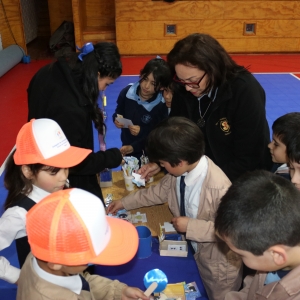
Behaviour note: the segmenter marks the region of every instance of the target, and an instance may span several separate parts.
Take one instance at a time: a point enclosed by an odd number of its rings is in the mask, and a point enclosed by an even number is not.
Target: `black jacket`
[[[206,124],[202,129],[206,143],[206,153],[225,173],[232,181],[245,172],[257,169],[263,169],[270,170],[272,163],[270,153],[267,146],[270,141],[270,134],[265,109],[266,99],[264,90],[251,73],[247,72],[243,72],[218,88],[216,98],[212,103],[205,117]],[[182,89],[173,97],[170,116],[184,116],[195,122],[199,119],[199,104],[198,99],[188,92]],[[202,106],[202,102],[207,105],[210,100],[206,95],[200,102],[202,115],[206,108]]]
[[[91,115],[92,109],[92,105],[88,99],[84,96],[82,91],[76,83],[76,79],[72,74],[71,70],[65,60],[61,59],[56,62],[40,69],[35,75],[29,84],[28,93],[28,120],[35,118],[49,118],[55,120],[61,127],[72,146],[76,146],[93,150],[94,146],[93,141],[93,125]],[[96,175],[106,168],[113,168],[119,166],[122,160],[122,156],[118,148],[113,148],[106,151],[101,151],[91,154],[79,165],[70,169],[70,173],[69,178],[71,187],[81,188],[90,192],[103,199],[102,193]]]

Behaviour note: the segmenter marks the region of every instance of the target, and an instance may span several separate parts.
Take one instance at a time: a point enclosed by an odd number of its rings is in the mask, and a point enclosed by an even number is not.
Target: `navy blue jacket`
[[[121,115],[125,118],[131,120],[134,125],[140,125],[140,130],[139,135],[135,136],[131,134],[128,128],[121,128],[121,137],[122,145],[131,145],[135,151],[129,155],[136,156],[139,160],[145,147],[145,142],[148,135],[153,128],[157,124],[168,116],[168,110],[163,100],[161,93],[155,94],[152,98],[144,102],[151,103],[158,100],[158,98],[162,100],[149,111],[142,105],[139,104],[138,94],[132,95],[137,99],[135,100],[130,99],[126,96],[128,91],[132,87],[129,85],[121,91],[117,100],[117,106],[114,114],[113,115],[113,122],[117,116],[117,114]],[[137,91],[138,93],[139,88],[138,86]]]

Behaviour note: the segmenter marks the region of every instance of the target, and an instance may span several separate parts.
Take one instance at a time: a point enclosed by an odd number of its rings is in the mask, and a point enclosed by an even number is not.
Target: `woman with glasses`
[[[170,116],[184,116],[195,122],[201,129],[205,137],[206,146],[205,154],[213,160],[225,173],[232,181],[245,172],[257,169],[270,169],[272,164],[267,146],[270,138],[269,128],[266,118],[265,105],[266,99],[264,90],[256,79],[245,67],[237,65],[217,40],[207,34],[192,34],[177,42],[167,56],[167,60],[174,75],[173,80],[182,87],[173,96]],[[159,169],[153,165],[145,167],[139,171],[143,176],[151,176]]]

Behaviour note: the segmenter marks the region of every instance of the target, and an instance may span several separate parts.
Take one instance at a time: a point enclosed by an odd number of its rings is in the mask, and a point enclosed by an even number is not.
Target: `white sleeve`
[[[20,269],[17,268],[11,265],[7,259],[3,257],[0,257],[0,279],[2,279],[10,283],[16,283],[19,278],[20,274]]]
[[[18,206],[17,206],[10,208],[5,211],[0,219],[0,250],[2,250],[11,245],[11,244],[16,237],[20,238],[21,237],[26,236],[26,216],[27,212],[25,209]]]

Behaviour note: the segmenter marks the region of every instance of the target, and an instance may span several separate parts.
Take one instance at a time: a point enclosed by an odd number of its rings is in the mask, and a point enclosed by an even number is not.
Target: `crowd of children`
[[[48,118],[32,119],[21,128],[16,139],[16,147],[7,160],[4,183],[8,193],[4,206],[5,211],[0,219],[0,250],[5,249],[15,240],[21,270],[13,267],[5,257],[0,257],[0,279],[18,284],[17,299],[149,299],[140,289],[96,275],[92,275],[85,271],[90,264],[116,265],[126,263],[134,257],[138,246],[137,230],[129,222],[108,216],[124,208],[129,210],[141,207],[167,203],[173,215],[172,222],[175,229],[185,237],[193,254],[206,291],[210,300],[261,299],[300,299],[300,285],[298,279],[300,272],[300,191],[300,112],[288,113],[275,120],[272,126],[272,140],[268,146],[274,166],[268,171],[257,170],[234,176],[231,182],[225,168],[221,168],[206,154],[208,138],[203,132],[203,127],[208,118],[201,115],[200,125],[188,118],[171,115],[173,95],[178,95],[178,82],[189,90],[200,89],[203,83],[212,84],[206,71],[197,84],[194,80],[184,81],[176,75],[172,81],[170,66],[166,61],[158,57],[148,61],[141,71],[139,81],[124,88],[119,95],[113,119],[115,126],[121,129],[121,155],[132,155],[139,159],[145,152],[151,162],[165,169],[166,175],[156,184],[110,203],[106,210],[97,194],[78,188],[72,188],[68,182],[69,169],[85,161],[93,150],[71,146],[58,122]],[[243,279],[243,264],[257,272]],[[211,90],[204,95],[211,101],[206,111],[214,101],[218,92],[218,88],[214,91],[214,99],[210,98]],[[230,123],[218,124],[224,133],[230,132]],[[181,74],[185,75],[186,68],[192,68],[180,62]],[[122,118],[130,120],[133,125],[123,126]],[[242,72],[250,76],[243,68]],[[203,70],[197,67],[197,72]]]

